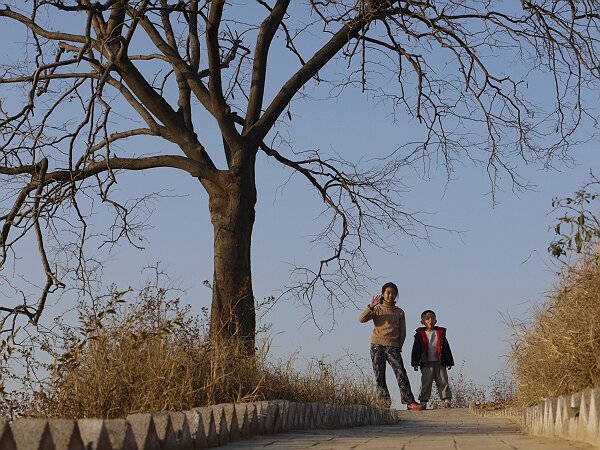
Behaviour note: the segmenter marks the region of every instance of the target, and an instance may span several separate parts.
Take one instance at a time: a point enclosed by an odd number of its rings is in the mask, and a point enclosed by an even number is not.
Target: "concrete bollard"
[[[558,399],[554,398],[555,399],[544,399],[544,415],[543,422],[544,426],[543,430],[543,434],[550,435],[554,435],[555,427],[556,408]]]
[[[293,402],[292,402],[288,400],[283,400],[284,404],[284,415],[285,421],[284,419],[283,426],[285,431],[292,431],[294,418],[293,419],[292,406]]]
[[[531,407],[531,420],[534,420],[534,423],[532,425],[532,429],[538,433],[536,434],[541,434],[542,430],[543,419],[542,416],[543,409],[542,405],[536,405]]]
[[[261,435],[269,434],[266,429],[266,418],[267,418],[266,414],[268,402],[264,401],[255,403],[258,429],[258,434]]]
[[[320,428],[324,429],[329,427],[330,417],[331,412],[330,409],[329,404],[324,403],[320,403],[319,408],[320,418],[321,424]]]
[[[338,405],[332,404],[328,404],[329,412],[329,428],[334,429],[339,427],[339,422],[341,409]]]
[[[521,412],[520,417],[519,415],[519,420],[518,424],[523,428],[526,426],[523,424],[527,423],[527,415],[531,408],[532,407],[529,408],[524,408]]]
[[[218,446],[219,444],[217,425],[213,411],[210,407],[200,407],[192,410],[197,412],[202,422],[206,438],[208,448],[212,448]]]
[[[348,405],[349,411],[349,427],[355,427],[357,423],[358,419],[358,409],[357,405],[350,405],[349,407]]]
[[[365,426],[366,425],[371,425],[375,423],[375,412],[376,408],[372,407],[368,407],[365,412],[366,422]]]
[[[79,419],[77,423],[84,446],[88,450],[113,450],[109,439],[107,430],[102,419]]]
[[[377,424],[379,419],[378,417],[379,409],[374,407],[371,407],[369,413],[369,425],[375,425]]]
[[[534,407],[527,407],[529,408],[524,408],[521,415],[519,424],[522,430],[523,429],[528,430],[532,430],[533,423],[532,421],[534,413]]]
[[[241,436],[236,411],[234,404],[223,404],[219,405],[216,405],[222,408],[225,419],[226,426],[227,428],[228,442],[231,442],[239,440]]]
[[[311,414],[311,424],[312,428],[320,429],[323,425],[322,422],[322,418],[320,408],[321,410],[321,404],[316,402],[314,402],[310,404]]]
[[[204,427],[200,413],[196,411],[193,410],[189,411],[185,411],[184,413],[186,417],[189,429],[192,442],[192,448],[195,450],[199,450],[208,448],[208,444]]]
[[[374,408],[371,406],[367,407],[365,407],[363,411],[363,425],[365,425],[365,426],[370,424],[371,410]]]
[[[292,414],[292,420],[291,425],[294,430],[299,430],[304,429],[304,423],[305,409],[304,404],[296,402],[290,402],[290,406]]]
[[[10,426],[8,420],[0,417],[0,449],[5,450],[16,450],[16,446]]]
[[[356,424],[357,426],[361,426],[365,424],[366,423],[365,416],[366,407],[363,405],[357,405],[357,415]]]
[[[161,450],[159,441],[154,422],[151,414],[138,413],[127,416],[127,420],[131,427],[137,446],[138,450]]]
[[[327,403],[323,406],[325,406],[324,425],[324,427],[330,429],[335,428],[335,414],[336,414],[335,410],[334,405]]]
[[[115,450],[139,450],[136,441],[133,431],[129,422],[125,419],[113,419],[109,420],[105,420],[104,423],[111,446]]]
[[[168,412],[160,412],[152,414],[152,419],[154,423],[161,450],[177,450],[177,443],[170,416]]]
[[[568,405],[568,412],[569,416],[567,433],[570,438],[576,438],[578,431],[579,425],[584,422],[582,415],[581,407],[582,399],[582,393],[580,392],[569,395],[570,399]]]
[[[307,415],[309,422],[309,427],[312,428],[320,428],[320,425],[316,424],[319,418],[319,404],[314,402],[307,405],[306,406],[307,411]]]
[[[351,426],[354,427],[358,426],[359,422],[360,412],[359,405],[352,405],[351,408],[352,409],[351,418],[352,421]]]
[[[374,418],[375,424],[379,424],[382,422],[382,418],[383,414],[381,409],[378,408],[374,408]]]
[[[585,432],[586,437],[585,441],[595,445],[597,445],[600,440],[600,389],[596,388],[590,390],[590,396],[589,409],[586,433]]]
[[[365,421],[366,419],[365,425],[371,425],[374,423],[373,412],[374,408],[372,407],[370,407],[366,409],[365,414]]]
[[[544,421],[545,415],[545,402],[540,404],[536,405],[536,425],[538,432],[539,435],[542,435],[544,433],[545,425]]]
[[[219,445],[224,445],[229,443],[228,427],[227,422],[223,408],[219,405],[209,407],[212,411],[217,433]]]
[[[76,421],[69,419],[50,419],[48,422],[50,433],[54,446],[56,450],[84,450],[84,445]],[[0,444],[0,450],[5,448]]]
[[[285,419],[284,414],[283,407],[283,403],[278,400],[273,400],[269,402],[268,414],[273,416],[273,433],[281,433],[283,430],[283,420]]]
[[[249,403],[247,410],[248,417],[249,433],[252,436],[260,434],[259,428],[258,417],[258,409],[257,404],[253,403]]]
[[[305,409],[303,407],[304,404],[296,402],[294,402],[293,411],[293,426],[295,430],[299,430],[304,429],[304,413]]]
[[[358,426],[361,422],[361,412],[360,405],[353,405],[352,408],[352,427],[354,427]]]
[[[336,404],[334,405],[333,406],[333,426],[334,428],[338,428],[343,427],[344,417],[344,407],[341,405]]]
[[[280,411],[279,417],[280,421],[281,428],[281,432],[286,432],[290,430],[290,425],[289,404],[290,404],[289,400],[278,400],[278,404]]]
[[[298,429],[306,429],[307,427],[306,416],[306,403],[296,403],[296,413],[297,425]]]
[[[17,419],[12,423],[11,428],[13,438],[17,450],[54,450],[55,448],[51,437],[47,420],[43,419]]]
[[[380,409],[377,409],[377,423],[379,424],[383,422],[384,420],[384,410]]]
[[[290,400],[283,400],[278,404],[281,409],[281,427],[282,432],[286,432],[291,431],[291,427],[292,423],[291,424],[290,405]]]
[[[562,437],[568,437],[569,417],[569,413],[568,411],[570,400],[569,396],[559,396],[556,402],[556,405],[554,421],[554,435]]]
[[[298,416],[297,403],[295,402],[289,402],[288,405],[288,429],[290,430],[294,430],[298,429],[299,424],[297,414]]]
[[[254,435],[258,434],[258,425],[256,419],[256,405],[249,403],[243,403],[239,404],[235,404],[235,406],[238,427],[241,438],[245,438]]]
[[[179,450],[193,450],[193,441],[192,439],[188,421],[185,413],[181,412],[169,412],[169,414],[175,437],[177,448]]]
[[[543,423],[544,418],[545,404],[543,403],[538,403],[535,407],[535,413],[534,417],[536,421],[535,423],[535,427],[537,430],[537,434],[541,435],[543,434],[544,426],[544,421]]]
[[[351,426],[351,410],[349,406],[347,405],[342,405],[340,408],[340,422],[339,427],[345,428]]]
[[[337,423],[336,428],[344,428],[347,426],[348,420],[348,408],[344,405],[338,405],[336,406],[337,414]]]

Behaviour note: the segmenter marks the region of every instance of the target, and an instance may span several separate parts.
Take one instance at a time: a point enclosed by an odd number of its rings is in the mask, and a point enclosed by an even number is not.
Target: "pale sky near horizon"
[[[600,168],[597,139],[575,148],[573,166],[558,164],[555,170],[542,170],[534,165],[523,165],[518,171],[535,186],[531,190],[514,193],[508,180],[501,180],[494,205],[489,195],[490,186],[485,170],[467,161],[457,167],[449,183],[444,168],[433,165],[426,177],[416,172],[406,173],[406,183],[412,188],[402,199],[408,210],[429,211],[428,221],[433,225],[465,231],[461,234],[434,230],[430,244],[412,241],[407,236],[389,243],[396,251],[389,253],[367,247],[370,266],[369,275],[378,279],[366,287],[367,295],[355,300],[359,307],[352,305],[336,311],[334,328],[329,332],[330,318],[325,315],[320,323],[323,333],[310,320],[307,309],[288,300],[276,304],[263,321],[273,323],[271,352],[274,357],[283,357],[298,352],[298,364],[310,358],[324,356],[331,361],[349,353],[364,359],[363,364],[369,371],[368,350],[372,324],[359,324],[357,317],[372,295],[378,294],[383,283],[393,280],[399,287],[398,305],[406,311],[408,335],[404,348],[405,364],[409,365],[413,331],[419,324],[420,311],[431,308],[438,314],[438,325],[448,327],[448,338],[458,366],[464,363],[464,375],[485,386],[491,376],[506,367],[505,356],[510,350],[511,330],[504,321],[505,317],[525,318],[532,304],[539,304],[555,282],[558,266],[546,250],[553,236],[549,229],[556,223],[551,208],[551,199],[570,195],[584,183],[590,170]],[[116,283],[119,287],[138,286],[143,282],[142,267],[160,261],[174,282],[188,290],[181,298],[196,311],[210,304],[210,292],[203,284],[203,280],[212,280],[212,228],[207,211],[207,198],[198,182],[187,175],[170,170],[157,170],[150,173],[125,174],[116,189],[123,193],[144,192],[145,187],[168,190],[171,196],[156,202],[151,222],[155,227],[146,233],[146,250],[138,251],[123,245],[116,247],[105,263],[105,284]],[[316,263],[309,241],[312,234],[321,231],[315,225],[322,207],[317,195],[297,176],[287,182],[290,173],[260,154],[257,171],[258,199],[253,245],[253,283],[257,301],[278,293],[288,281],[290,264]],[[293,120],[286,128],[297,151],[319,148],[342,153],[347,160],[390,154],[406,141],[408,128],[419,126],[411,122],[391,123],[388,110],[357,90],[328,101],[303,102],[292,108]],[[388,382],[395,404],[399,405],[398,387],[389,371]],[[0,42],[12,41],[11,31],[0,21]],[[408,368],[414,394],[418,392],[419,376]],[[285,69],[274,65],[274,72]]]

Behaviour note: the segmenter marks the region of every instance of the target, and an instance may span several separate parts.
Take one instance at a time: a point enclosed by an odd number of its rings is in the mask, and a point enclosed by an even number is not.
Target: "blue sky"
[[[407,171],[403,179],[410,188],[402,200],[409,210],[427,211],[431,225],[465,231],[460,235],[443,231],[433,232],[431,244],[400,237],[389,241],[390,253],[367,247],[370,267],[368,274],[378,280],[366,286],[364,297],[353,299],[363,308],[384,282],[394,281],[400,288],[398,305],[405,309],[409,333],[403,354],[409,355],[413,329],[419,326],[419,315],[424,308],[437,311],[439,324],[448,328],[448,336],[458,365],[464,360],[465,374],[480,384],[487,384],[489,377],[506,366],[504,356],[509,350],[511,333],[502,316],[526,317],[531,304],[540,302],[552,287],[558,267],[545,250],[553,237],[549,229],[555,222],[551,210],[552,197],[570,195],[582,185],[591,169],[600,167],[597,141],[591,141],[574,150],[574,164],[547,171],[533,165],[523,165],[519,170],[523,177],[534,185],[532,190],[514,193],[508,180],[500,180],[495,206],[489,194],[490,186],[485,170],[467,161],[458,165],[449,182],[444,168],[433,163],[425,175],[419,170]],[[182,297],[198,313],[201,307],[210,305],[210,292],[203,284],[203,280],[212,280],[212,228],[207,212],[207,198],[198,182],[187,175],[171,170],[128,174],[120,180],[115,192],[124,197],[145,192],[150,185],[153,190],[165,189],[170,195],[154,203],[153,226],[145,235],[146,250],[140,252],[125,245],[115,247],[110,255],[104,257],[105,284],[116,282],[119,287],[138,286],[143,282],[142,267],[160,260],[174,281],[188,291]],[[321,201],[300,177],[289,178],[290,172],[261,155],[257,169],[258,189],[257,215],[253,244],[253,280],[256,299],[276,295],[288,283],[290,264],[317,264],[315,249],[309,245],[310,236],[318,232]],[[404,117],[392,124],[389,108],[357,89],[347,91],[336,99],[293,103],[291,123],[283,128],[295,151],[314,149],[343,154],[350,161],[389,154],[418,134],[420,126]],[[367,360],[371,324],[360,324],[357,320],[360,308],[351,304],[336,311],[334,328],[325,332],[331,325],[330,311],[316,304],[321,331],[310,320],[306,308],[289,299],[280,301],[263,320],[272,323],[273,357],[283,357],[299,351],[299,364],[310,358],[324,356],[332,360],[349,353]],[[545,79],[532,79],[532,94],[540,98],[549,87]],[[270,75],[275,79],[285,79],[286,58],[273,65]],[[13,32],[2,23],[0,29],[1,42],[13,41],[8,35]],[[418,375],[409,371],[414,392],[418,391]],[[397,405],[398,393],[390,373],[390,389]],[[7,45],[1,56],[6,56],[12,49]],[[106,219],[98,216],[98,224]],[[220,142],[214,135],[211,142]]]

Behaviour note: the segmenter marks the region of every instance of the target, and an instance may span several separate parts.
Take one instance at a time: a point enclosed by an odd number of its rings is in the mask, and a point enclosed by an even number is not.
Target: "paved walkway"
[[[521,434],[516,426],[507,419],[498,419],[484,418],[469,414],[467,410],[461,409],[437,410],[403,412],[400,422],[394,425],[360,427],[347,429],[299,431],[259,437],[244,441],[235,442],[222,447],[225,450],[269,449],[274,450],[299,450],[303,449],[320,450],[364,449],[381,450],[541,450],[592,449],[589,445],[559,439],[536,437]]]

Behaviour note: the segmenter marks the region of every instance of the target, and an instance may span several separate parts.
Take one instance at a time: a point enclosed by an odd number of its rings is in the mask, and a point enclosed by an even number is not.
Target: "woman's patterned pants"
[[[407,404],[415,402],[414,398],[403,362],[400,347],[388,346],[384,346],[375,344],[371,344],[370,351],[374,372],[377,384],[377,391],[380,400],[389,403],[390,396],[386,381],[386,361],[390,364],[396,376],[400,392],[402,403]]]

